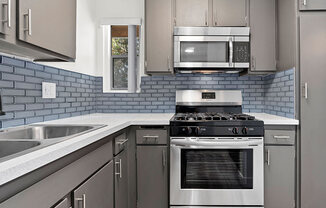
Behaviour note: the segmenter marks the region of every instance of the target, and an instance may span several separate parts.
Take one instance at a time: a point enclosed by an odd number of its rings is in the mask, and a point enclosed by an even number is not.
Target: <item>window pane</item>
[[[119,38],[115,37],[113,38],[112,39],[112,55],[127,55],[128,53],[128,38]]]
[[[128,87],[128,58],[126,57],[124,58],[113,58],[113,88],[116,89],[127,89]]]

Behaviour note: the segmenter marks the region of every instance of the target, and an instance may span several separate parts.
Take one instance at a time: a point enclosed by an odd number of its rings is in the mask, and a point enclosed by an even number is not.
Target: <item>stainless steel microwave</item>
[[[177,72],[189,72],[189,73],[198,71],[225,72],[238,72],[249,68],[250,64],[250,27],[176,27],[174,30],[174,67]]]

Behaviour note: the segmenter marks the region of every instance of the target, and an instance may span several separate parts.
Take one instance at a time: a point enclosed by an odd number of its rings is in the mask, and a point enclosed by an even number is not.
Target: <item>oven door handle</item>
[[[184,141],[185,140],[181,141],[172,140],[171,143],[171,145],[183,147],[211,147],[215,148],[213,147],[236,146],[236,147],[243,146],[256,146],[264,144],[262,140],[254,141],[248,141],[224,142],[212,142],[194,141],[188,141],[190,140]]]

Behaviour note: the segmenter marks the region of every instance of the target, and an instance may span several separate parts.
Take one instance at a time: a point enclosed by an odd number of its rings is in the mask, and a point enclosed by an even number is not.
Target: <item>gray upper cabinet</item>
[[[248,3],[247,0],[213,0],[213,22],[214,26],[247,26],[248,15],[248,6],[247,8]]]
[[[326,167],[325,162],[326,154],[325,149],[326,145],[325,132],[325,121],[324,123],[326,98],[325,94],[326,84],[326,58],[326,14],[322,13],[303,13],[300,18],[300,75],[302,88],[301,89],[302,96],[301,99],[301,119],[301,134],[301,208],[321,208],[325,207],[326,185],[325,174],[326,176]]]
[[[98,208],[114,208],[113,193],[113,189],[114,185],[113,180],[113,161],[111,161],[94,175],[74,191],[74,207],[77,208],[95,207]]]
[[[211,25],[211,18],[208,18],[212,15],[209,9],[209,0],[175,0],[175,26],[206,26]]]
[[[3,39],[7,41],[12,42],[12,39],[15,38],[16,17],[15,15],[16,1],[14,0],[0,0],[0,16],[1,20],[0,25],[0,39]]]
[[[251,53],[252,57],[251,64],[251,72],[265,72],[276,71],[276,4],[275,0],[250,0],[250,17],[251,39]]]
[[[28,43],[48,50],[71,58],[75,58],[76,54],[76,4],[76,0],[44,0],[40,1],[36,0],[18,0],[19,21],[18,34],[19,41],[20,40]]]
[[[167,158],[168,148],[165,146],[149,146],[137,146],[137,170],[138,208],[168,208],[168,173]]]
[[[146,12],[145,16],[146,32],[146,54],[145,67],[146,73],[150,74],[161,73],[169,73],[173,72],[173,57],[172,53],[173,49],[173,37],[172,14],[172,1],[160,0],[146,0],[145,2]]]
[[[326,10],[326,1],[324,0],[298,0],[300,5],[300,10]]]
[[[288,208],[295,207],[295,150],[294,146],[265,146],[266,155],[265,164],[265,208]]]
[[[115,164],[115,208],[128,208],[128,153],[127,149],[126,149],[121,152],[114,158]]]

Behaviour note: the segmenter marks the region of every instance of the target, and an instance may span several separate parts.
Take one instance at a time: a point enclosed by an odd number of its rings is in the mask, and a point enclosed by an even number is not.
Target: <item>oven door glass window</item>
[[[228,63],[229,61],[228,53],[229,49],[228,42],[214,42],[209,41],[205,42],[181,42],[180,45],[180,61],[183,62],[207,62]]]
[[[181,149],[181,188],[184,189],[253,189],[253,149]]]

